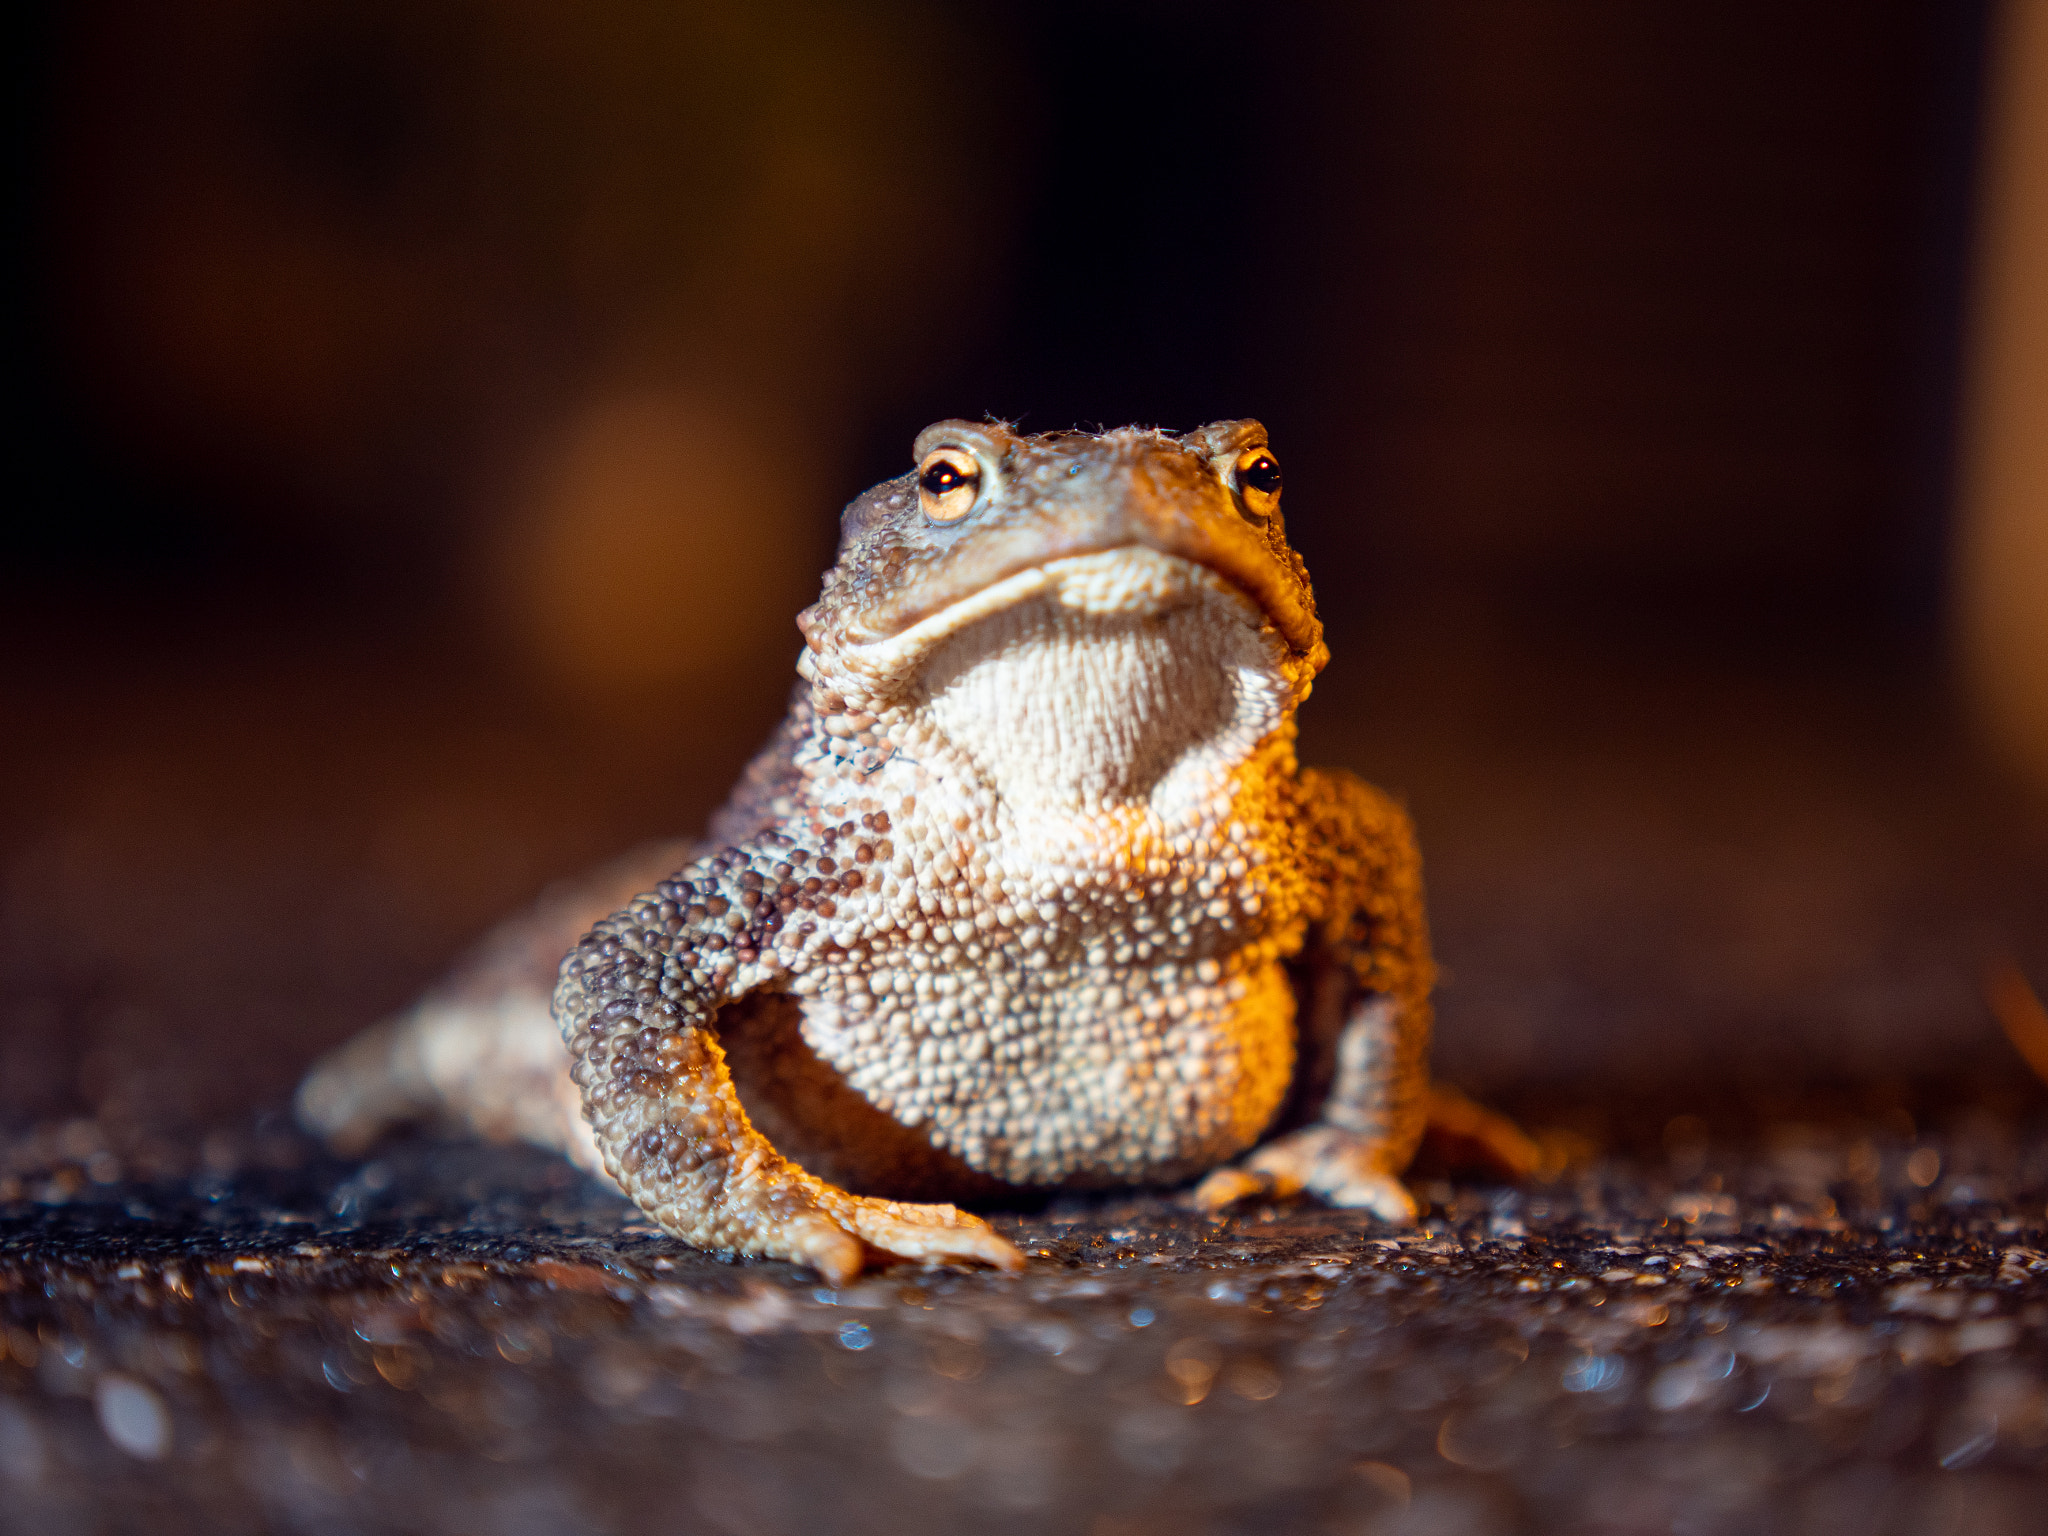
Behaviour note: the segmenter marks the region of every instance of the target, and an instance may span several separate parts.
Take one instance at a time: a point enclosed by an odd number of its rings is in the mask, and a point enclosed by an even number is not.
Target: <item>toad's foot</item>
[[[669,1198],[680,1191],[637,1189],[633,1193],[665,1229],[696,1246],[808,1264],[834,1287],[850,1284],[869,1265],[904,1260],[926,1264],[983,1264],[1012,1272],[1024,1266],[1024,1255],[980,1218],[944,1204],[911,1204],[858,1196],[819,1180],[769,1152],[746,1174],[728,1184],[716,1203]],[[623,1170],[622,1183],[633,1189],[635,1173]]]
[[[1364,1209],[1392,1225],[1413,1225],[1417,1217],[1417,1204],[1397,1176],[1387,1168],[1384,1144],[1377,1138],[1325,1124],[1315,1124],[1285,1135],[1254,1152],[1240,1164],[1213,1171],[1192,1191],[1191,1202],[1200,1209],[1218,1211],[1246,1198],[1284,1196],[1305,1190],[1337,1207]]]
[[[829,1206],[835,1221],[858,1241],[852,1268],[817,1266],[837,1285],[856,1275],[865,1256],[857,1247],[888,1257],[928,1264],[977,1263],[1012,1272],[1024,1267],[1024,1255],[983,1220],[947,1204],[915,1204],[848,1195],[835,1190]]]

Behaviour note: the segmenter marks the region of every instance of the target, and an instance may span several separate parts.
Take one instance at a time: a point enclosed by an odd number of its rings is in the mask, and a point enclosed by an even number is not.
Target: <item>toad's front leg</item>
[[[745,849],[697,865],[598,925],[563,962],[553,1005],[604,1165],[626,1192],[666,1230],[698,1247],[810,1263],[836,1285],[856,1277],[870,1252],[923,1261],[974,1261],[1014,1270],[1023,1256],[981,1220],[947,1205],[908,1204],[856,1196],[809,1174],[780,1154],[748,1120],[712,1027],[718,1010],[748,992],[774,985],[802,955],[803,936],[785,931],[755,868],[772,866],[779,850],[767,849],[756,859]]]
[[[1305,858],[1324,897],[1323,940],[1336,989],[1333,1012],[1341,1022],[1334,1073],[1317,1120],[1261,1146],[1239,1164],[1213,1172],[1195,1189],[1195,1203],[1213,1210],[1253,1195],[1309,1191],[1336,1205],[1365,1209],[1393,1224],[1413,1224],[1417,1208],[1401,1179],[1422,1137],[1428,1110],[1429,993],[1434,977],[1424,913],[1419,858],[1408,817],[1386,795],[1350,775],[1305,770],[1302,777]]]
[[[1373,997],[1354,1007],[1339,1041],[1336,1077],[1318,1120],[1264,1144],[1237,1165],[1213,1172],[1195,1190],[1195,1203],[1211,1210],[1259,1195],[1282,1196],[1305,1190],[1336,1206],[1363,1209],[1394,1225],[1413,1225],[1418,1209],[1400,1176],[1411,1159],[1421,1123],[1418,1110],[1412,1134],[1405,1113],[1394,1119],[1385,1114],[1390,1065],[1401,1042],[1402,1021],[1391,998]]]

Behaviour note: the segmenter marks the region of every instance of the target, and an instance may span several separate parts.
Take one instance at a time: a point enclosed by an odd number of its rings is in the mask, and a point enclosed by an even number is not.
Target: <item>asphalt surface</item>
[[[409,1140],[360,1165],[335,1163],[273,1125],[220,1134],[139,1180],[81,1124],[15,1146],[0,1191],[0,1527],[25,1531],[798,1532],[1553,1532],[2030,1532],[2048,1516],[2048,1127],[1968,1111],[1937,1132],[1899,1111],[1773,1123],[1727,1146],[1701,1117],[1676,1117],[1658,1149],[1595,1156],[1551,1182],[1516,1190],[1426,1177],[1427,1226],[1397,1234],[1356,1215],[1290,1203],[1211,1220],[1157,1197],[1072,1203],[996,1220],[1033,1258],[1022,1276],[892,1269],[837,1292],[786,1263],[723,1263],[665,1239],[605,1189],[534,1151]]]

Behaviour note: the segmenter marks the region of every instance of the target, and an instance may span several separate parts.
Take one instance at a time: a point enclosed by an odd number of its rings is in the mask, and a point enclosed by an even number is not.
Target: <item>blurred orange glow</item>
[[[809,598],[825,547],[825,525],[818,512],[829,500],[808,434],[777,441],[757,418],[676,390],[650,389],[600,397],[587,403],[536,477],[534,492],[497,550],[506,619],[534,671],[574,697],[615,704],[620,695],[714,681],[722,672],[759,673],[765,658],[787,663],[799,646],[792,615]]]
[[[446,630],[571,703],[614,712],[635,692],[648,719],[665,718],[749,660],[748,691],[785,672],[796,645],[791,622],[826,556],[862,416],[934,366],[916,323],[943,306],[956,337],[974,332],[983,267],[1006,226],[980,189],[987,112],[949,61],[963,34],[919,5],[657,3],[274,7],[229,0],[201,15],[111,0],[68,33],[59,311],[66,344],[105,435],[196,493],[210,516],[307,553],[310,563],[392,575],[385,612],[411,604],[447,617]],[[935,242],[916,218],[930,185],[947,185],[960,230]]]
[[[2036,785],[2048,791],[2048,5],[2040,0],[2016,0],[2004,7],[1993,50],[1994,79],[1984,178],[1984,220],[1977,289],[1973,366],[1957,552],[1959,641],[1969,694],[1982,728],[1999,755]]]
[[[2048,1083],[2048,1012],[2016,963],[2008,958],[1994,966],[1987,981],[1987,996],[1995,1016],[2014,1047],[2043,1081]]]

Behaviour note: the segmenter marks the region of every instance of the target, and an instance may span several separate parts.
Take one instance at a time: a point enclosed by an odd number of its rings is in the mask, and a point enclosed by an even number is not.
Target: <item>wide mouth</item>
[[[1205,530],[1182,524],[1161,538],[1147,538],[1145,530],[1120,530],[1104,539],[1067,536],[1050,549],[1017,550],[1015,559],[984,573],[973,591],[954,598],[937,591],[920,604],[903,593],[846,623],[846,638],[861,649],[898,642],[910,643],[930,625],[992,611],[1028,596],[1044,581],[1077,572],[1074,560],[1095,560],[1112,565],[1129,562],[1134,569],[1154,560],[1195,569],[1248,601],[1299,656],[1325,658],[1320,625],[1304,593],[1280,571],[1269,553],[1253,544],[1249,531],[1230,538],[1204,537]]]
[[[898,671],[965,629],[1024,603],[1039,600],[1080,620],[1156,617],[1200,604],[1217,605],[1250,630],[1279,626],[1251,594],[1210,565],[1184,556],[1166,553],[1135,541],[1037,561],[990,581],[971,594],[938,607],[890,634],[848,647],[866,671],[879,675]],[[1281,631],[1290,648],[1301,649]]]

